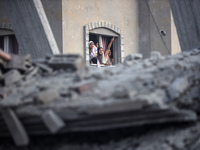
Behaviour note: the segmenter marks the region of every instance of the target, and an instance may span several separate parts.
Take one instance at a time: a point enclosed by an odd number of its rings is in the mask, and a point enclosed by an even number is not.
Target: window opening
[[[7,35],[3,36],[0,36],[0,50],[1,48],[4,52],[12,54],[19,54],[19,49],[17,41],[15,35]]]

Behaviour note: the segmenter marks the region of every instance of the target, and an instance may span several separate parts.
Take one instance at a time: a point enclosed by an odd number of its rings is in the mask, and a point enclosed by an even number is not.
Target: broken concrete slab
[[[165,57],[162,57],[160,53],[156,51],[155,51],[151,52],[151,54],[150,61],[154,64],[159,63],[157,62]]]
[[[22,96],[18,93],[13,93],[15,94],[11,94],[5,97],[4,98],[1,102],[0,100],[0,106],[3,107],[8,107],[6,108],[12,107],[16,107],[21,105],[22,103]]]
[[[26,71],[31,65],[30,55],[23,56],[17,55],[12,55],[11,57],[11,61],[8,62],[6,66],[7,69],[16,69],[20,71]]]
[[[0,110],[6,124],[12,136],[14,141],[17,146],[24,146],[28,145],[29,141],[29,138],[23,125],[14,112],[14,111],[8,108],[1,108]]]
[[[6,74],[3,75],[2,79],[3,79],[6,86],[9,86],[21,80],[22,77],[20,73],[16,70],[12,70],[8,71]]]
[[[45,72],[49,73],[47,74],[52,74],[53,73],[53,69],[44,64],[37,64],[37,66]]]
[[[25,78],[18,84],[13,84],[13,88],[2,87],[8,96],[13,95],[16,91],[22,95],[22,100],[15,105],[12,102],[5,107],[14,107],[18,115],[27,128],[27,132],[32,135],[51,134],[44,125],[44,121],[40,118],[45,111],[51,109],[59,117],[63,119],[67,124],[59,133],[86,131],[100,131],[131,127],[138,127],[150,125],[173,124],[178,123],[185,124],[195,122],[199,122],[197,118],[199,102],[199,89],[200,69],[199,54],[195,55],[191,55],[191,53],[185,53],[183,57],[173,56],[161,58],[156,55],[155,64],[149,59],[137,61],[136,64],[133,59],[132,65],[128,67],[122,64],[114,68],[84,68],[80,71],[69,71],[70,67],[66,69],[56,69],[49,65],[49,61],[53,58],[59,62],[65,63],[66,57],[58,56],[50,56],[39,62],[35,62],[26,72],[20,72]],[[179,92],[181,93],[176,100],[169,96],[168,91],[170,87],[178,87],[179,83],[175,86],[173,86],[175,81],[180,78],[185,78],[189,84]],[[47,66],[53,70],[52,74],[37,66],[38,63]],[[148,67],[144,66],[145,62],[151,63]],[[190,105],[185,105],[182,101],[186,102],[188,101]],[[6,133],[4,129],[0,129],[0,133],[2,131]],[[193,103],[196,107],[190,107]],[[187,93],[182,92],[188,89]],[[33,73],[29,78],[26,77]]]
[[[123,112],[123,111],[140,110],[147,106],[148,105],[147,101],[118,101],[114,103],[110,103],[100,106],[101,107],[95,106],[91,107],[91,106],[86,109],[85,111],[90,115],[108,114],[112,113]]]
[[[113,98],[114,97],[118,99],[122,99],[125,98],[123,99],[129,98],[129,93],[127,89],[123,87],[117,87],[114,92],[113,94]]]
[[[188,92],[186,90],[188,89],[190,85],[187,78],[185,77],[181,77],[183,78],[178,78],[170,85],[168,89],[168,93],[170,97],[172,100],[176,99],[181,96],[184,92]]]
[[[134,64],[136,64],[141,60],[142,60],[143,57],[142,54],[131,54],[127,56],[123,62],[123,65],[129,67]]]
[[[69,55],[55,55],[53,58],[52,56],[48,62],[48,65],[54,69],[67,69],[76,70],[82,68],[84,66],[84,62],[81,56],[79,55],[67,54]]]
[[[61,130],[65,125],[64,121],[56,114],[51,110],[49,110],[45,111],[42,115],[43,122],[44,122],[46,126],[50,131],[53,135],[54,134]]]
[[[34,67],[28,72],[27,73],[27,74],[25,78],[28,80],[29,80],[34,77],[38,75],[39,71],[39,67]]]

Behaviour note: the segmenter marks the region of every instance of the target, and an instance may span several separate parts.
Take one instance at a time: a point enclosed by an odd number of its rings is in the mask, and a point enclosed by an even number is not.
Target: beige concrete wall
[[[152,14],[150,14],[150,31],[151,51],[158,51],[163,55],[169,55],[171,50],[171,23],[170,18],[171,20],[170,10],[170,6],[168,0],[149,0],[149,6],[150,10]],[[166,35],[164,37],[161,33],[161,31],[167,32],[166,33]]]
[[[149,53],[154,50],[159,51],[163,54],[166,54],[166,49],[161,39],[160,38],[154,22],[145,3],[146,0],[42,0],[43,5],[48,19],[57,43],[60,50],[66,53],[78,53],[82,55],[84,54],[83,27],[86,24],[97,21],[105,21],[113,24],[121,29],[123,34],[124,40],[124,44],[125,56],[131,53],[141,52],[142,54]],[[149,0],[149,6],[151,10],[160,29],[166,31],[167,35],[163,37],[167,45],[172,52],[174,54],[181,51],[176,29],[173,18],[169,10],[169,5],[168,0]],[[9,20],[5,11],[2,0],[0,0],[0,23],[2,22],[9,23]],[[141,13],[145,13],[141,16],[143,24],[139,23],[139,14],[143,14]],[[139,33],[141,29],[143,32],[143,38],[139,38]],[[140,46],[143,51],[138,51]],[[141,10],[139,9],[139,5],[142,5]]]
[[[178,53],[181,52],[181,49],[177,33],[177,30],[175,25],[174,20],[172,13],[171,14],[171,54],[173,55]]]
[[[161,53],[163,55],[169,55],[171,50],[171,23],[170,18],[171,20],[170,11],[170,6],[168,2],[168,0],[138,0],[139,16],[139,52],[143,54],[144,58],[146,58],[150,57],[151,50],[152,51],[157,51]],[[161,35],[161,31],[163,31],[167,34],[165,36]]]
[[[164,55],[174,54],[181,51],[179,41],[177,34],[176,29],[174,22],[173,17],[171,13],[170,5],[168,0],[139,0],[138,6],[139,8],[139,50],[143,55],[145,57],[149,57],[151,51],[157,51]],[[161,34],[161,31],[163,31],[167,34],[165,36]]]
[[[129,54],[138,52],[138,37],[137,30],[138,26],[137,7],[137,0],[63,0],[62,6],[63,14],[62,12],[63,18],[63,53],[78,53],[84,56],[84,43],[83,39],[84,37],[83,26],[91,22],[100,21],[105,21],[111,23],[120,28],[124,37],[124,44],[125,56]]]

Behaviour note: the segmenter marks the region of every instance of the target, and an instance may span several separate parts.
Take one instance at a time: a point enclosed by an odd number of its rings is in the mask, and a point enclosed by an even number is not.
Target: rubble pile
[[[21,146],[25,146],[29,144],[29,149],[33,148],[38,149],[45,149],[45,144],[39,141],[38,147],[33,145],[29,138],[30,136],[55,135],[84,132],[85,133],[102,132],[114,130],[110,138],[107,133],[98,136],[101,140],[108,136],[107,142],[99,143],[93,143],[88,138],[84,144],[80,144],[77,139],[71,144],[64,139],[60,140],[49,140],[55,145],[50,148],[46,145],[48,149],[67,149],[74,150],[91,149],[104,150],[108,149],[125,150],[166,150],[178,150],[187,149],[196,150],[200,148],[199,114],[200,98],[200,88],[199,84],[200,78],[200,49],[195,49],[189,52],[185,52],[172,56],[162,56],[156,52],[152,52],[151,58],[143,60],[141,54],[129,55],[122,64],[112,67],[99,68],[84,66],[83,61],[79,55],[62,55],[48,56],[42,59],[31,61],[29,56],[12,56],[12,60],[8,62],[0,59],[0,93],[1,97],[0,102],[1,119],[0,132],[0,137],[12,136],[16,145]],[[142,127],[144,129],[148,127],[159,126],[168,126],[159,130],[148,128],[147,132],[137,135],[135,131],[131,133],[128,138],[117,130]],[[120,140],[116,141],[113,138],[120,136]],[[5,147],[5,142],[0,149]],[[95,138],[95,133],[91,139]]]

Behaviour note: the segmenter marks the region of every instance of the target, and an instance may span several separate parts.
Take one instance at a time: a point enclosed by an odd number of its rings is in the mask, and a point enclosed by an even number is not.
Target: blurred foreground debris
[[[97,149],[127,149],[146,150],[148,148],[154,150],[164,149],[175,150],[185,147],[185,149],[197,149],[200,145],[199,141],[200,135],[200,131],[193,135],[192,132],[199,128],[200,98],[200,88],[199,84],[200,78],[200,49],[195,49],[189,52],[185,52],[172,56],[162,56],[156,52],[152,52],[151,58],[143,60],[141,55],[137,54],[128,56],[124,63],[115,67],[97,68],[85,66],[80,56],[76,55],[59,55],[51,56],[32,62],[25,56],[18,56],[19,60],[15,59],[10,62],[1,61],[0,94],[4,96],[0,101],[0,109],[12,111],[18,119],[17,120],[10,117],[5,118],[3,111],[0,117],[1,122],[0,127],[0,137],[6,137],[12,135],[16,145],[27,145],[29,138],[25,135],[34,135],[38,136],[65,133],[107,131],[115,129],[125,129],[131,126],[135,128],[149,126],[158,126],[172,124],[177,131],[175,132],[171,129],[166,128],[165,131],[158,131],[151,129],[145,134],[138,138],[127,139],[121,139],[121,143],[106,144],[95,148]],[[85,146],[73,145],[67,144],[68,149],[81,150]],[[24,142],[20,143],[15,138],[14,132],[18,133]],[[88,149],[95,149],[91,142]],[[12,122],[13,129],[8,126],[8,122]],[[12,61],[20,62],[14,65],[10,65]],[[185,125],[184,128],[179,128],[180,124]],[[181,139],[183,131],[185,139]],[[150,134],[158,136],[151,138]],[[179,142],[175,141],[177,135]],[[25,64],[18,66],[17,64]]]

